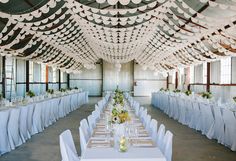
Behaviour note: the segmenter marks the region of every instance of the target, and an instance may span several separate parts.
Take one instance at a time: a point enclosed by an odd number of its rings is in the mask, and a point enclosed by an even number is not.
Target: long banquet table
[[[57,121],[59,118],[64,117],[70,112],[78,108],[83,104],[88,103],[88,92],[79,92],[71,92],[62,96],[58,96],[53,98],[47,98],[42,100],[29,103],[25,104],[20,104],[7,107],[0,107],[0,155],[9,152],[22,144],[32,137],[31,136],[37,133],[41,132],[47,127]]]
[[[136,136],[129,137],[129,146],[127,152],[119,152],[118,148],[114,144],[114,137],[112,133],[108,133],[106,127],[107,115],[111,110],[108,105],[103,112],[100,118],[96,124],[96,126],[93,131],[92,137],[89,140],[85,151],[81,157],[81,161],[122,161],[129,161],[133,160],[138,161],[166,161],[165,157],[158,146],[152,140],[147,131],[143,125],[141,121],[135,114],[134,110],[130,108],[128,110],[132,121],[127,123],[129,127],[136,127],[138,132]],[[106,139],[108,134],[110,139]]]
[[[152,93],[152,103],[155,107],[159,108],[172,118],[185,125],[187,125],[191,128],[201,131],[203,135],[205,135],[210,139],[216,139],[220,143],[228,147],[233,151],[236,151],[236,103],[225,104],[221,104],[213,100],[208,100],[196,95],[187,96],[183,93],[179,93],[167,92],[160,91]]]

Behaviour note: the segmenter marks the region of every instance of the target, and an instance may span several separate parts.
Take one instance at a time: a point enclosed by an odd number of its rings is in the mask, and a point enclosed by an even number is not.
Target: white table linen
[[[128,161],[132,160],[139,161],[167,161],[158,147],[147,148],[143,148],[139,147],[140,148],[130,147],[127,152],[123,153],[114,148],[87,148],[81,158],[81,161],[112,161]]]
[[[152,103],[155,107],[159,108],[172,118],[176,119],[177,114],[179,118],[177,120],[181,123],[197,130],[199,130],[210,139],[217,139],[219,143],[220,143],[228,147],[233,151],[236,151],[236,112],[235,103],[227,104],[222,105],[217,102],[210,100],[204,99],[199,96],[193,96],[195,95],[187,96],[184,94],[175,93],[171,92],[162,92],[161,91],[152,93]],[[173,96],[177,99],[178,104],[173,103]],[[174,110],[178,109],[178,111]]]
[[[38,97],[33,103],[32,101],[27,104],[15,105],[8,108],[4,107],[4,108],[0,107],[0,155],[1,155],[14,149],[18,146],[22,144],[22,142],[26,142],[32,135],[43,131],[47,127],[53,123],[59,118],[66,116],[70,112],[78,108],[88,100],[86,92],[75,92],[73,93],[71,92],[63,96],[59,96],[55,98],[49,98],[38,100]],[[74,101],[72,104],[72,96],[74,96],[74,99],[78,99],[80,101]],[[73,109],[71,107],[73,103]]]

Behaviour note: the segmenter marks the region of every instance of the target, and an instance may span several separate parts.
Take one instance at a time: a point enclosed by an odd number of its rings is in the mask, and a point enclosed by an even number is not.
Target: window
[[[53,82],[57,82],[57,69],[55,68],[53,68]]]
[[[192,84],[194,83],[194,66],[190,66],[190,81],[189,79],[191,85]]]
[[[207,82],[207,62],[205,63],[203,63],[203,83],[206,84]]]
[[[176,74],[176,72],[173,72],[172,75],[172,84],[175,84]]]
[[[41,82],[46,82],[46,65],[45,64],[41,64]]]
[[[34,82],[34,62],[30,61],[29,62],[29,82]]]
[[[61,72],[60,77],[61,75],[61,82],[64,82],[64,72]]]
[[[221,59],[221,74],[220,76],[221,80],[221,84],[230,84],[231,82],[231,57],[227,57],[229,58]]]

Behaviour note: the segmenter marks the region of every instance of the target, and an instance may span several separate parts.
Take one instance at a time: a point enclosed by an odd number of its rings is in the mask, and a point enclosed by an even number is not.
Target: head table
[[[120,152],[114,140],[115,140],[114,131],[112,133],[112,130],[116,124],[108,124],[108,118],[112,107],[108,105],[105,109],[101,114],[100,119],[97,121],[96,126],[93,130],[92,137],[89,139],[86,150],[84,152],[81,156],[81,161],[122,161],[129,161],[133,160],[138,161],[167,161],[157,144],[153,142],[152,139],[139,118],[135,115],[135,111],[128,106],[126,106],[130,116],[131,120],[124,123],[125,134],[129,133],[128,130],[133,129],[134,134],[127,136],[128,142],[128,148],[126,152]],[[121,124],[117,126],[122,126]]]

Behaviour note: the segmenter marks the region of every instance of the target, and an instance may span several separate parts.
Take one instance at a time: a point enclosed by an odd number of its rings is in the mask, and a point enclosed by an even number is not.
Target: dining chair
[[[87,147],[88,139],[86,139],[86,135],[83,130],[81,126],[79,128],[80,145],[81,151],[81,155],[84,153]]]
[[[21,108],[13,108],[15,109],[11,109],[10,112],[7,129],[9,141],[11,149],[13,150],[17,147],[21,145],[23,143],[21,137],[20,138],[19,125],[20,109]]]
[[[165,156],[167,161],[171,161],[172,157],[172,150],[173,138],[173,134],[169,131],[167,131],[164,137],[163,142],[162,152],[163,152]]]
[[[90,129],[88,123],[86,119],[82,119],[80,122],[80,126],[82,129],[85,135],[86,143],[88,141],[91,135]]]
[[[201,124],[201,130],[202,134],[207,135],[207,134],[209,131],[211,127],[211,125],[212,127],[214,123],[214,119],[212,111],[212,105],[211,105],[207,103],[202,102],[201,104],[200,102],[200,108],[201,114],[199,120],[200,118]],[[211,137],[210,139],[212,139]]]
[[[150,128],[151,117],[148,113],[144,119],[145,130],[146,128],[147,132]]]
[[[93,133],[93,129],[96,127],[96,120],[94,119],[96,119],[93,115],[89,115],[87,118],[90,130],[91,135]]]
[[[207,134],[207,136],[209,139],[212,138],[217,139],[218,143],[219,143],[223,144],[224,142],[224,123],[223,118],[220,107],[217,105],[213,107],[214,117],[214,122]]]
[[[226,146],[230,147],[232,151],[235,151],[236,149],[236,125],[235,127],[236,123],[236,118],[234,114],[231,110],[227,108],[224,108],[222,109],[223,113],[223,118],[225,125],[225,133],[224,142],[225,146]]]
[[[156,143],[157,139],[157,130],[158,124],[157,120],[153,119],[152,119],[150,123],[149,134],[154,142]]]
[[[64,131],[64,132],[60,134],[59,138],[60,142],[60,149],[62,160],[63,161],[80,161],[80,158],[77,153],[73,139],[72,135],[70,130],[68,130]]]
[[[165,133],[165,126],[162,124],[161,124],[158,130],[157,135],[157,146],[161,148],[159,149],[164,149],[162,148],[163,146],[163,141]]]

